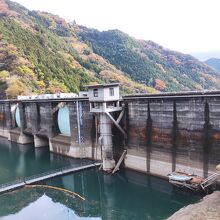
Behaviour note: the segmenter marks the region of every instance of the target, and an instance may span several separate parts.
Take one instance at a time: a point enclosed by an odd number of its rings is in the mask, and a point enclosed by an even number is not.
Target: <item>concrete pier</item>
[[[36,148],[40,147],[44,147],[49,146],[49,139],[44,137],[40,137],[36,135],[34,135],[34,145]]]
[[[115,166],[115,161],[113,158],[113,152],[112,133],[112,123],[109,117],[104,113],[100,113],[100,137],[102,149],[102,156],[103,166],[103,170],[107,171],[111,171]]]

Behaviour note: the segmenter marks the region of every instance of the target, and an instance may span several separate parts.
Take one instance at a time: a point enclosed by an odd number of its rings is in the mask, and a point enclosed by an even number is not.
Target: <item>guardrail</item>
[[[220,171],[217,172],[206,178],[204,182],[202,183],[201,184],[202,189],[204,190],[209,186],[216,182],[220,177]]]

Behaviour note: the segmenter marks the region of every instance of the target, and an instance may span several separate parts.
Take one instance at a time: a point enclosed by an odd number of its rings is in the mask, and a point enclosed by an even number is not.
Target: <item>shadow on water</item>
[[[207,177],[208,175],[208,170],[209,156],[211,149],[211,133],[212,131],[210,122],[209,111],[209,106],[207,101],[205,102],[204,117],[204,122],[205,120],[203,131],[203,173],[204,177]]]
[[[146,159],[147,173],[150,173],[150,168],[151,154],[152,138],[152,123],[151,112],[150,107],[150,103],[148,100],[148,114],[146,126],[146,141],[147,139],[146,144]]]
[[[67,189],[78,193],[87,199],[83,201],[69,196],[62,192],[49,189],[37,188],[20,190],[0,196],[0,216],[7,216],[6,220],[17,219],[11,217],[17,217],[21,215],[23,220],[30,218],[30,212],[38,207],[38,211],[44,217],[44,211],[50,209],[50,213],[55,213],[49,219],[57,219],[55,215],[59,215],[58,211],[63,213],[62,219],[68,219],[68,213],[73,212],[78,216],[84,217],[104,219],[138,219],[164,219],[169,216],[182,207],[189,204],[198,201],[200,197],[184,192],[177,191],[165,180],[128,170],[123,170],[115,175],[106,175],[101,172],[98,172],[94,169],[84,171],[61,177],[50,180],[44,183],[50,185]],[[44,205],[46,208],[42,209],[42,203],[45,199]],[[38,219],[35,216],[31,216],[32,220]],[[57,204],[63,207],[57,210]],[[30,211],[28,216],[27,208]],[[48,198],[42,197],[46,195]],[[44,220],[45,218],[40,218]]]

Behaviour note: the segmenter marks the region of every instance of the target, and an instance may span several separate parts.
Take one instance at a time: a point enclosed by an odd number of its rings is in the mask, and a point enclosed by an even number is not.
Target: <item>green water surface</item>
[[[22,145],[7,141],[8,140],[0,137],[0,184],[2,184],[26,177],[28,177],[42,173],[58,169],[64,167],[72,166],[82,164],[86,164],[87,161],[83,160],[70,158],[55,154],[49,152],[49,147],[39,148],[34,148],[33,144]]]
[[[121,219],[133,219],[137,220],[146,219],[165,219],[179,209],[191,203],[197,202],[200,198],[187,192],[183,192],[175,189],[165,180],[128,170],[122,170],[115,175],[107,175],[95,169],[89,169],[47,181],[42,184],[64,188],[76,192],[86,199],[84,200],[78,198],[58,190],[42,188],[25,188],[12,192],[0,195],[0,219],[5,220],[51,220],[82,219],[110,219],[114,220]],[[35,150],[33,146],[22,146],[1,141],[0,148],[0,174],[1,182],[5,182],[24,175],[32,175],[39,172],[67,165],[70,163],[77,163],[80,161],[76,161],[49,153],[47,149]]]

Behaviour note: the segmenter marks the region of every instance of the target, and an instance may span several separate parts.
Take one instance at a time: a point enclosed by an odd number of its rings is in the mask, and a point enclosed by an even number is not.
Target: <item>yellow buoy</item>
[[[25,185],[26,188],[33,188],[37,187],[48,188],[58,190],[71,194],[80,198],[80,199],[85,200],[85,198],[76,193],[72,191],[57,187],[46,185]]]
[[[220,171],[220,165],[219,163],[216,167],[217,170]]]

